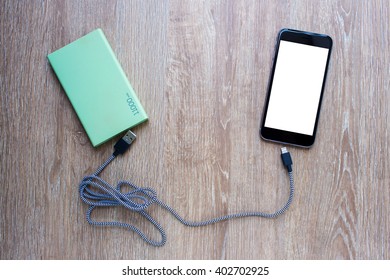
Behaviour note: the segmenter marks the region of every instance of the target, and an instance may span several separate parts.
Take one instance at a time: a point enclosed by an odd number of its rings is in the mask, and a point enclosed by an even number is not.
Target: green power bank
[[[48,59],[78,116],[94,148],[122,132],[147,120],[148,117],[136,95],[124,72],[101,29],[97,29],[79,39],[48,55]]]

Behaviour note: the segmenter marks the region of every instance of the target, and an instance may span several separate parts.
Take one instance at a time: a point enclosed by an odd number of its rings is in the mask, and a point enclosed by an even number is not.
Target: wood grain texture
[[[1,127],[0,150],[0,259],[390,259],[390,165],[389,148],[390,32],[389,28],[390,8],[388,1],[95,1],[20,1],[2,0],[0,6],[0,72]],[[90,173],[110,155],[114,140],[96,149],[92,148],[80,123],[46,58],[47,54],[99,27],[103,29],[150,118],[149,122],[134,129],[138,139],[129,153],[113,162],[102,176],[112,184],[120,179],[129,179],[140,185],[156,187],[160,197],[188,219],[199,220],[244,210],[272,211],[284,202],[288,194],[288,180],[279,158],[279,146],[261,141],[258,132],[277,32],[284,27],[330,34],[334,44],[316,143],[309,151],[291,147],[296,180],[296,194],[292,209],[276,220],[249,218],[226,222],[201,228],[186,228],[156,205],[148,210],[160,221],[168,233],[168,242],[162,249],[145,245],[135,234],[124,230],[91,227],[85,220],[86,206],[79,200],[77,186],[83,176]],[[140,217],[121,209],[97,210],[95,218],[131,221],[156,239],[159,235]]]

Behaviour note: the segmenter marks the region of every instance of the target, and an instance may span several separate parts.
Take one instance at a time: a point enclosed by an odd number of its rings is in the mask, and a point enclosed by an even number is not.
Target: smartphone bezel
[[[333,43],[331,37],[327,35],[309,32],[290,29],[282,29],[278,34],[272,69],[268,85],[266,100],[264,107],[260,133],[261,137],[265,140],[282,143],[308,148],[309,148],[314,144],[317,131],[318,122],[320,114],[320,110],[322,102],[325,85]],[[313,135],[308,135],[265,127],[265,121],[267,113],[273,81],[279,50],[280,40],[282,40],[314,46],[323,47],[329,49],[321,90],[314,127],[313,131]]]

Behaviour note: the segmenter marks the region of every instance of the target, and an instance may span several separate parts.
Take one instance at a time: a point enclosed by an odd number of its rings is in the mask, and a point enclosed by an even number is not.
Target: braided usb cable
[[[98,176],[114,159],[116,155],[111,155],[92,175],[84,177],[79,186],[79,191],[81,200],[90,206],[86,214],[86,219],[91,225],[100,226],[107,226],[122,227],[135,232],[146,242],[154,246],[163,246],[167,239],[165,231],[159,223],[147,213],[147,208],[153,204],[157,204],[168,211],[178,220],[183,224],[187,226],[194,227],[204,226],[232,219],[253,216],[267,218],[275,218],[285,213],[292,203],[294,192],[294,182],[292,170],[288,172],[290,184],[290,191],[288,199],[284,206],[274,213],[256,212],[242,212],[218,217],[208,220],[196,222],[186,220],[182,217],[171,207],[162,201],[158,199],[156,191],[150,188],[144,188],[136,185],[129,181],[119,181],[115,187]],[[160,241],[153,240],[149,238],[138,228],[132,224],[115,221],[106,222],[96,221],[91,218],[91,214],[96,207],[109,207],[112,206],[122,206],[131,211],[137,212],[149,221],[160,233],[161,237]],[[123,193],[120,189],[125,186],[129,187],[130,191]]]

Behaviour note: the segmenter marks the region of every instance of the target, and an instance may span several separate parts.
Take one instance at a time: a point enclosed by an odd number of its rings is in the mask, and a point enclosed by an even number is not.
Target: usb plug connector
[[[118,141],[114,146],[114,151],[113,155],[116,156],[120,154],[122,154],[129,148],[133,141],[135,141],[136,137],[136,136],[133,132],[129,130],[122,138],[118,140]]]
[[[134,140],[135,142],[136,136],[130,129],[122,138],[126,143],[130,145],[130,143],[131,145]]]
[[[282,147],[281,150],[281,156],[284,166],[286,166],[288,172],[292,172],[292,164],[293,164],[291,156],[286,147]]]

